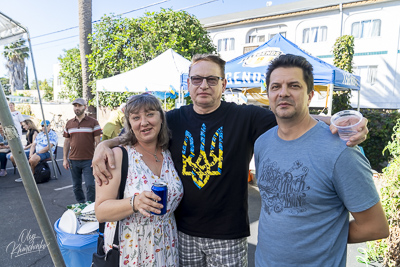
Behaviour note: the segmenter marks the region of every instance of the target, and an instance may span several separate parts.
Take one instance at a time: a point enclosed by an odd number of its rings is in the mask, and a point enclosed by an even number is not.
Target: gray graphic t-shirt
[[[373,182],[369,162],[361,153],[358,147],[350,148],[336,135],[332,135],[327,125],[320,122],[298,139],[289,141],[281,140],[277,135],[278,126],[260,136],[255,143],[255,153],[256,175],[262,200],[262,206],[259,223],[258,242],[256,253],[256,266],[345,266],[347,242],[349,223],[349,212],[360,212],[370,208],[380,200]]]

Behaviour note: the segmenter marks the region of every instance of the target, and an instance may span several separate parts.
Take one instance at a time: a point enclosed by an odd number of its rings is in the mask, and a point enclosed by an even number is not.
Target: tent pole
[[[333,94],[333,90],[334,86],[333,84],[329,84],[328,87],[329,93],[328,98],[327,115],[330,116],[332,115],[332,108]]]
[[[46,244],[55,267],[65,267],[65,263],[55,237],[55,234],[46,212],[41,198],[25,155],[23,152],[22,144],[20,138],[15,138],[16,130],[12,120],[10,111],[7,109],[6,111],[0,112],[0,119],[4,124],[6,136],[9,141],[11,150],[15,158],[16,164],[19,169],[27,195],[29,199],[37,221],[46,242]],[[18,23],[9,18],[12,21],[27,33],[28,39],[35,77],[37,89],[39,92],[39,89],[31,44],[30,39],[29,31]],[[0,83],[0,109],[6,109],[7,103],[3,89]],[[51,153],[50,153],[53,163],[54,167],[54,160]],[[42,109],[42,114],[44,119],[43,107]],[[46,135],[47,133],[47,127],[45,127]]]
[[[0,120],[2,123],[6,139],[7,139],[20,174],[22,178],[24,187],[37,221],[45,240],[46,246],[50,253],[54,266],[59,267],[65,267],[65,264],[52,227],[34,178],[23,148],[21,140],[16,129],[9,109],[8,108],[7,101],[3,89],[0,83]]]
[[[36,71],[33,54],[30,38],[29,32],[27,31],[29,47],[30,49],[31,56],[33,67],[36,84],[37,89],[38,93],[38,96],[40,104],[43,120],[43,122],[45,122],[45,116],[43,108],[42,101],[39,88],[37,76]],[[52,163],[53,169],[53,173],[55,174],[55,178],[58,179],[58,175],[55,166],[55,162],[53,154],[51,151],[50,141],[49,139],[47,127],[46,123],[44,123],[45,129],[45,132],[49,146],[49,152]]]
[[[96,105],[97,109],[96,116],[96,120],[99,121],[99,111],[100,113],[99,104],[99,97],[97,89],[96,92]]]

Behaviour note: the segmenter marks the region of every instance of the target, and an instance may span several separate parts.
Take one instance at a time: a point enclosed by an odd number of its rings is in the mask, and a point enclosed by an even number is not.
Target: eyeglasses
[[[217,85],[219,80],[223,80],[224,78],[216,76],[210,76],[206,77],[198,76],[192,76],[190,77],[192,85],[198,86],[202,84],[204,79],[206,79],[208,85],[211,86],[215,86]]]

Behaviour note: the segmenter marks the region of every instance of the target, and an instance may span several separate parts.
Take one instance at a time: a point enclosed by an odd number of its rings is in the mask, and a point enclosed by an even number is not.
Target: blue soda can
[[[153,184],[153,185],[151,189],[153,192],[161,198],[161,201],[157,202],[163,205],[163,208],[161,209],[161,213],[159,214],[151,212],[152,214],[157,215],[163,215],[165,214],[167,210],[167,206],[168,190],[166,183],[162,183],[161,182]]]

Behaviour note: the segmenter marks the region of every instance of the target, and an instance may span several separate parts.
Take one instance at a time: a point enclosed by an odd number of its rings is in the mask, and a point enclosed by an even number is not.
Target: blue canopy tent
[[[227,62],[225,70],[227,81],[227,88],[263,88],[262,84],[265,80],[265,75],[267,67],[272,60],[282,54],[292,54],[305,57],[313,66],[314,82],[316,91],[322,91],[327,90],[328,99],[327,100],[328,114],[330,114],[332,106],[332,98],[333,90],[353,90],[358,91],[358,97],[360,97],[360,77],[342,70],[308,54],[302,50],[296,45],[285,38],[281,35],[277,34],[270,40],[256,49]]]

